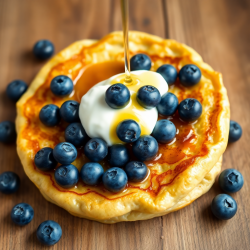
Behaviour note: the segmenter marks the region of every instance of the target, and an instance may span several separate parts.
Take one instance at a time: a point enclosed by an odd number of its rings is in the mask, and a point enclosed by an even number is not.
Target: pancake
[[[216,72],[207,64],[203,62],[201,56],[189,47],[173,40],[165,40],[155,36],[139,32],[130,32],[129,36],[131,56],[138,53],[144,53],[150,56],[152,63],[151,71],[156,71],[159,66],[168,63],[176,67],[178,72],[186,64],[194,64],[198,66],[202,73],[201,81],[195,86],[187,88],[181,85],[178,80],[174,85],[170,86],[169,91],[175,94],[180,101],[187,98],[195,98],[201,102],[203,109],[201,117],[194,123],[188,124],[181,121],[177,112],[174,116],[168,117],[175,125],[178,132],[175,139],[171,144],[159,144],[159,152],[153,160],[145,162],[150,171],[146,180],[141,183],[129,183],[124,191],[119,193],[112,193],[106,190],[102,184],[94,187],[88,186],[79,180],[77,185],[70,189],[64,189],[56,184],[53,171],[44,173],[37,169],[34,164],[34,157],[37,151],[44,147],[53,147],[64,140],[64,131],[68,124],[63,122],[52,128],[45,127],[39,120],[39,111],[44,105],[52,103],[60,107],[67,99],[80,101],[81,97],[95,84],[116,74],[122,73],[124,69],[123,40],[122,32],[113,32],[99,41],[89,40],[79,41],[71,45],[52,58],[41,70],[31,84],[28,90],[17,103],[17,113],[16,126],[18,135],[17,142],[17,150],[26,174],[37,187],[46,199],[65,209],[76,216],[108,223],[123,221],[143,220],[166,214],[184,207],[209,190],[221,168],[221,157],[228,143],[229,121],[230,112],[226,90],[223,85],[221,73]],[[74,81],[75,87],[71,96],[62,98],[54,96],[50,90],[50,81],[56,76],[61,74],[68,75]],[[72,163],[80,170],[82,166],[87,160],[80,148],[76,161]],[[105,169],[109,168],[107,162],[100,162]]]

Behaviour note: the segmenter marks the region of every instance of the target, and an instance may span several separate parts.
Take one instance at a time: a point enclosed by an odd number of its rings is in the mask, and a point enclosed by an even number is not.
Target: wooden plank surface
[[[143,31],[164,37],[172,38],[189,45],[202,55],[203,59],[216,70],[222,72],[225,84],[227,88],[231,106],[231,117],[243,126],[243,136],[240,141],[228,147],[224,155],[223,169],[228,168],[235,168],[241,171],[245,179],[244,188],[239,192],[232,195],[238,203],[238,211],[235,217],[229,221],[220,221],[214,218],[210,211],[210,205],[213,197],[221,192],[216,182],[210,191],[189,206],[177,212],[150,220],[106,225],[74,217],[62,209],[44,200],[37,189],[25,175],[16,153],[15,145],[7,146],[0,144],[0,173],[9,170],[16,172],[21,178],[21,188],[17,193],[10,196],[0,194],[0,249],[47,249],[37,241],[35,233],[37,227],[44,220],[51,219],[59,222],[63,230],[63,236],[59,243],[49,249],[86,249],[90,250],[101,249],[141,249],[145,250],[160,249],[249,249],[250,243],[250,200],[249,196],[250,186],[250,159],[249,148],[250,134],[249,130],[250,118],[250,31],[249,26],[250,0],[140,0],[134,1],[130,0],[130,29]],[[93,38],[97,39],[112,31],[121,29],[119,0],[44,0],[40,1],[28,0],[0,0],[0,120],[15,120],[15,106],[5,96],[4,91],[9,81],[18,78],[30,82],[43,64],[32,57],[31,48],[36,41],[43,38],[47,38],[54,42],[57,52],[78,39]],[[34,206],[35,214],[33,221],[25,227],[14,226],[10,219],[10,210],[18,202],[26,202]]]

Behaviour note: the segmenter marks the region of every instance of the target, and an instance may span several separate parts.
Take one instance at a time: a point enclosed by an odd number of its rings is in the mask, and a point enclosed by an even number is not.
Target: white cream
[[[128,105],[122,109],[113,109],[109,107],[105,100],[105,93],[108,88],[115,83],[123,83],[125,74],[116,75],[95,85],[82,97],[79,112],[81,122],[88,136],[92,138],[101,138],[106,141],[109,146],[110,146],[116,143],[122,143],[116,136],[116,123],[126,119],[133,119],[137,121],[141,127],[142,135],[147,134],[151,134],[154,128],[158,118],[158,113],[156,108],[148,110],[141,107],[136,100],[136,93],[139,88],[145,85],[151,85],[156,87],[159,91],[161,95],[165,94],[168,90],[168,85],[162,76],[155,72],[141,70],[141,71],[130,72],[133,79],[133,84],[125,84],[130,91],[131,99]]]

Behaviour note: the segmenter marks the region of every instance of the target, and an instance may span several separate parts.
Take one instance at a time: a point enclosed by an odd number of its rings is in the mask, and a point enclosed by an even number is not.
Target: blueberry
[[[56,169],[55,173],[54,174],[55,179],[58,185],[64,188],[70,188],[76,185],[79,179],[79,172],[77,168],[73,165],[71,164],[67,164],[69,165],[62,165]]]
[[[222,190],[225,192],[233,193],[239,191],[242,187],[244,183],[244,180],[242,174],[238,171],[234,169],[226,169],[220,174],[219,179],[219,184]]]
[[[132,142],[136,141],[139,137],[141,133],[140,125],[135,121],[130,119],[129,119],[122,121],[117,127],[116,132],[119,139],[124,142]]]
[[[106,102],[111,108],[116,109],[120,109],[126,106],[129,102],[130,98],[130,94],[129,90],[124,84],[118,83],[113,85],[108,88],[105,94],[105,100]]]
[[[44,147],[46,148],[43,148],[36,153],[34,161],[37,168],[42,171],[48,171],[52,170],[57,166],[57,162],[54,157],[53,154],[53,149],[48,147]]]
[[[66,128],[65,133],[65,139],[66,141],[71,143],[72,144],[76,147],[80,147],[84,145],[88,138],[88,137],[81,123],[72,123]]]
[[[226,194],[218,194],[213,200],[211,206],[212,212],[216,218],[217,217],[219,219],[226,220],[230,219],[236,214],[237,210],[237,204],[235,200],[230,196]]]
[[[157,105],[157,109],[159,113],[160,114],[164,116],[168,116],[173,115],[176,111],[178,107],[178,98],[172,93],[169,92],[165,94],[161,97],[161,100],[159,104]]]
[[[168,143],[173,140],[176,134],[176,128],[174,124],[171,121],[167,120],[163,119],[165,120],[161,120],[157,121],[157,122],[152,133],[152,136],[158,141],[156,142],[163,143]]]
[[[201,116],[202,112],[202,107],[201,103],[197,100],[193,98],[189,98],[184,100],[179,104],[178,110],[180,118],[184,121],[188,122],[192,122],[196,120]]]
[[[28,86],[24,81],[20,80],[15,80],[8,84],[6,91],[7,96],[12,100],[12,101],[17,102],[20,98],[26,91],[28,87]]]
[[[231,120],[230,123],[229,138],[229,142],[232,143],[230,142],[235,142],[241,138],[242,134],[242,129],[240,125],[236,122]]]
[[[60,109],[60,114],[63,120],[69,123],[78,122],[79,122],[79,103],[76,101],[71,100],[63,103]]]
[[[4,121],[0,123],[0,142],[7,143],[11,143],[15,142],[16,138],[16,134],[15,125],[13,122],[9,121]]]
[[[74,87],[73,82],[68,76],[64,75],[59,75],[52,79],[50,86],[51,91],[57,96],[66,96],[70,94],[73,90]]]
[[[130,60],[131,71],[140,70],[150,70],[151,66],[151,61],[150,57],[144,54],[136,54],[138,55],[134,55]]]
[[[105,187],[105,188],[111,192],[118,192],[123,190],[127,184],[128,178],[124,170],[123,170],[120,168],[115,167],[108,169],[103,175],[102,180]]]
[[[123,167],[128,163],[129,159],[129,154],[128,150],[125,145],[120,144],[116,144],[109,147],[108,158],[108,163],[109,163],[111,167]]]
[[[158,144],[155,138],[151,136],[145,135],[146,136],[141,136],[138,140],[133,143],[132,148],[133,153],[138,160],[140,161],[144,161],[152,159],[157,153],[158,151]]]
[[[40,110],[39,117],[41,122],[45,125],[49,127],[51,127],[59,124],[59,123],[61,119],[60,115],[60,111],[59,107],[53,104],[50,104],[45,106]]]
[[[14,223],[21,226],[28,225],[26,224],[30,223],[34,216],[34,211],[32,207],[29,204],[25,203],[21,203],[16,205],[12,208],[11,214],[11,218]]]
[[[47,220],[40,224],[37,230],[36,234],[39,241],[43,244],[50,246],[56,244],[60,239],[62,235],[62,230],[60,226],[57,222],[51,220]]]
[[[96,162],[100,161],[106,157],[108,153],[108,147],[105,141],[101,139],[97,138],[93,138],[95,139],[90,139],[86,144],[84,148],[84,152],[85,154],[91,161]]]
[[[39,59],[47,59],[51,57],[53,55],[54,51],[54,47],[53,43],[48,40],[39,40],[34,46],[33,48],[33,52],[35,56]]]
[[[70,143],[66,142],[63,142],[56,145],[53,151],[53,155],[56,161],[64,165],[66,165],[72,163],[77,157],[77,151],[74,145]]]
[[[183,67],[182,68],[179,73],[179,77],[180,81],[184,86],[189,87],[196,85],[200,80],[202,75],[200,70],[197,66],[192,64],[188,64]]]
[[[124,169],[128,177],[128,180],[134,182],[140,182],[144,180],[147,175],[148,170],[146,165],[142,162],[134,161],[130,161],[125,167],[125,169]]]
[[[8,171],[7,172],[3,172],[0,176],[0,191],[5,194],[11,194],[15,192],[19,189],[20,184],[20,180],[19,176],[16,173]]]
[[[84,164],[80,172],[80,176],[83,182],[88,185],[96,185],[101,181],[103,173],[104,173],[103,167],[98,163],[94,162],[90,162],[85,164]]]
[[[178,73],[177,72],[176,68],[170,64],[165,64],[161,66],[157,69],[156,73],[157,72],[162,75],[162,76],[168,84],[169,85],[173,85],[175,82],[177,78]]]
[[[155,107],[159,104],[161,100],[161,96],[159,90],[153,86],[147,85],[140,88],[137,93],[137,100],[139,104],[143,107],[147,109],[151,109]]]

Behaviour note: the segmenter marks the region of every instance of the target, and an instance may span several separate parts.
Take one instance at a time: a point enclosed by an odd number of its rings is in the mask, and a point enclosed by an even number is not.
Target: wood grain
[[[143,31],[164,37],[169,37],[188,44],[200,53],[205,61],[211,65],[215,70],[222,72],[225,84],[227,88],[231,106],[231,117],[243,126],[243,136],[240,141],[228,147],[225,153],[223,168],[235,168],[241,171],[245,179],[244,188],[239,192],[232,195],[238,203],[238,211],[235,217],[229,221],[220,221],[214,218],[210,211],[210,205],[213,197],[221,192],[217,182],[208,193],[187,207],[177,212],[150,220],[106,225],[74,217],[62,209],[44,200],[37,189],[25,175],[16,153],[15,145],[7,146],[0,144],[0,173],[9,170],[16,172],[21,178],[21,188],[17,193],[10,196],[0,194],[0,249],[48,249],[37,241],[35,233],[36,229],[41,222],[48,219],[56,220],[63,228],[63,236],[59,243],[49,249],[110,249],[142,249],[146,250],[159,249],[249,249],[250,241],[250,200],[249,196],[250,186],[250,158],[249,149],[250,133],[249,129],[250,119],[250,49],[249,45],[250,39],[249,19],[250,13],[250,0],[244,0],[153,0],[130,1],[130,29]],[[53,0],[34,1],[30,0],[0,0],[0,120],[15,120],[15,106],[5,96],[4,91],[9,81],[18,78],[30,82],[44,63],[34,59],[31,53],[31,48],[36,41],[43,38],[50,39],[55,44],[57,52],[76,40],[87,38],[93,38],[97,39],[112,31],[121,29],[121,22],[119,4],[119,0]],[[10,210],[18,202],[26,202],[34,206],[35,214],[33,221],[25,227],[14,226],[10,219]]]

